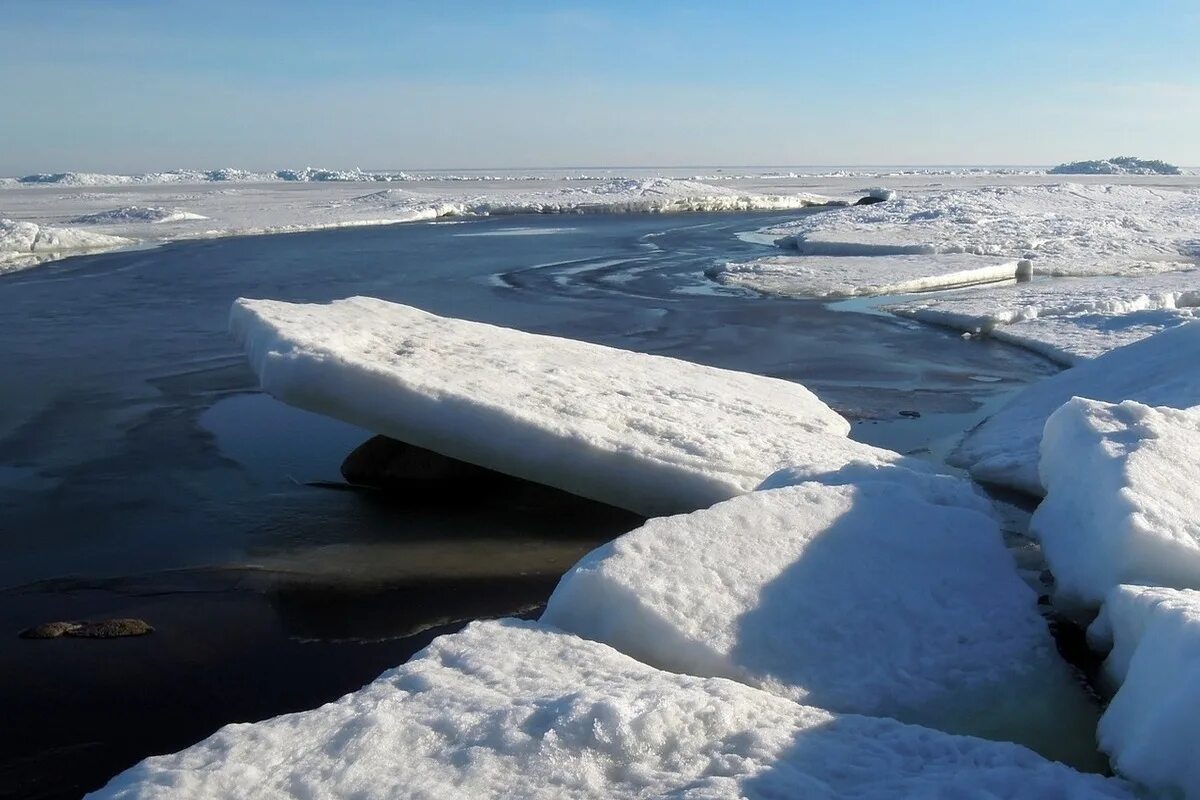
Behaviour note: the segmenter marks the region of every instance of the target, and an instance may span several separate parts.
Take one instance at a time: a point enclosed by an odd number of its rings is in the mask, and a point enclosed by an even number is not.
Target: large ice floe
[[[29,266],[66,255],[84,252],[91,252],[131,245],[132,241],[127,238],[72,228],[40,225],[34,223],[0,219],[0,274]]]
[[[1110,402],[1133,400],[1152,406],[1186,408],[1200,404],[1200,321],[1184,324],[1114,350],[1038,382],[1019,392],[1000,410],[969,433],[949,458],[953,463],[967,468],[979,480],[1011,487],[1030,494],[1041,495],[1045,492],[1038,475],[1039,449],[1047,419],[1062,405],[1075,396]]]
[[[1031,529],[1038,537],[1062,602],[1097,607],[1118,584],[1129,583],[1200,589],[1200,415],[1200,405],[1193,409],[1153,408],[1131,400],[1113,405],[1076,397],[1062,406],[1047,420],[1041,445],[1040,474],[1047,495],[1032,517]],[[1191,362],[1190,369],[1196,370],[1200,362]]]
[[[837,714],[795,703],[728,680],[671,674],[646,666],[606,646],[523,621],[474,623],[461,633],[440,638],[412,660],[360,690],[320,708],[252,724],[233,724],[181,753],[150,758],[112,780],[93,800],[162,800],[252,798],[576,798],[803,798],[810,800],[959,797],[992,800],[1038,797],[1071,800],[1135,797],[1124,781],[1080,773],[1012,744],[951,735],[889,720]]]
[[[882,306],[899,315],[1005,341],[1031,349],[1068,366],[1144,338],[1165,329],[1200,317],[1200,269],[1187,270],[1142,276],[1064,278],[925,296]]]
[[[417,309],[370,298],[352,298],[320,306],[242,299],[233,306],[230,322],[265,390],[281,400],[458,459],[650,515],[694,510],[751,490],[778,468],[797,463],[831,472],[854,460],[877,464],[903,462],[928,470],[921,462],[844,438],[850,424],[800,384],[560,338],[437,316]]]
[[[549,602],[541,621],[610,645],[649,664],[675,672],[731,678],[798,701],[837,711],[891,717],[952,732],[1020,742],[1062,759],[1077,761],[1095,751],[1089,741],[1097,713],[1058,655],[1032,590],[1021,580],[985,501],[959,478],[915,473],[900,467],[855,468],[791,486],[782,485],[807,476],[784,473],[769,481],[776,489],[761,490],[691,514],[657,519],[589,554],[564,577]]]
[[[1195,756],[1200,734],[1200,648],[1200,592],[1128,585],[1110,591],[1101,616],[1088,632],[1094,644],[1112,648],[1104,667],[1108,676],[1119,688],[1099,723],[1098,737],[1101,748],[1111,756],[1114,766],[1122,774],[1167,796],[1195,800],[1200,797],[1200,761]]]

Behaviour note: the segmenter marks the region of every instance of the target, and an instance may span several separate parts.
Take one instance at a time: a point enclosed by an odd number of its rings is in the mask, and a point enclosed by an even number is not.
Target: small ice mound
[[[1047,496],[1034,513],[1030,528],[1041,540],[1046,562],[1055,576],[1056,590],[1064,604],[1097,607],[1118,584],[1129,583],[1200,589],[1200,457],[1200,407],[1190,410],[1151,407],[1132,401],[1113,404],[1075,397],[1053,413],[1046,423],[1041,445],[1040,475]]]
[[[1132,175],[1182,175],[1179,167],[1164,161],[1155,159],[1150,160],[1129,156],[1117,156],[1107,159],[1079,161],[1060,164],[1048,170],[1048,174]]]
[[[1115,769],[1121,774],[1156,791],[1190,800],[1200,799],[1200,762],[1196,757],[1196,744],[1200,737],[1200,651],[1200,592],[1130,585],[1114,588],[1109,594],[1100,617],[1088,632],[1095,643],[1106,643],[1113,648],[1105,664],[1106,674],[1120,687],[1100,721],[1098,735],[1101,749],[1110,755]]]
[[[788,464],[815,464],[832,471],[855,459],[879,463],[914,461],[898,454],[845,439],[850,424],[800,384],[576,341],[436,316],[417,309],[370,298],[353,298],[320,306],[261,300],[239,300],[232,309],[231,324],[265,390],[286,403],[335,418],[441,454],[651,516],[694,510],[754,489],[767,475]]]
[[[0,219],[0,272],[15,270],[36,263],[43,257],[51,254],[109,249],[134,244],[132,239],[70,228],[44,226],[29,222]]]
[[[1033,797],[1134,799],[1133,789],[1121,780],[1082,774],[1015,745],[949,735],[889,720],[835,714],[789,701],[727,680],[671,674],[648,667],[603,645],[525,622],[505,620],[472,624],[459,634],[440,637],[412,660],[357,691],[317,709],[250,724],[233,724],[180,753],[146,759],[88,797],[97,800],[230,800],[234,798],[312,798],[370,800],[390,798],[517,798],[535,800],[668,797],[722,800],[750,797],[801,797],[810,800],[964,797],[1009,800]]]
[[[876,295],[905,294],[1015,280],[1019,269],[1019,260],[960,255],[809,256],[772,256],[745,263],[729,263],[708,269],[705,275],[722,284],[745,287],[765,294],[796,297],[837,298]]]
[[[951,732],[1019,742],[1060,760],[1091,765],[1096,757],[1092,738],[1097,712],[1059,658],[1032,591],[1019,577],[998,527],[973,491],[900,468],[883,469],[874,478],[857,466],[851,474],[752,493],[691,514],[650,520],[641,528],[593,551],[561,580],[541,621],[607,644],[648,664],[675,672],[730,678],[793,700],[837,711],[890,717]]]
[[[78,216],[69,221],[73,224],[113,224],[133,222],[160,223],[167,223],[194,220],[204,220],[209,218],[193,212],[175,208],[132,206],[126,206],[120,208]]]
[[[1076,395],[1114,403],[1129,399],[1153,406],[1184,408],[1200,405],[1200,371],[1193,366],[1200,363],[1200,321],[1192,321],[1111,351],[1036,383],[1021,391],[994,415],[970,432],[951,456],[952,463],[969,469],[977,480],[1007,486],[1032,495],[1045,494],[1038,474],[1039,448],[1046,420],[1063,404]]]

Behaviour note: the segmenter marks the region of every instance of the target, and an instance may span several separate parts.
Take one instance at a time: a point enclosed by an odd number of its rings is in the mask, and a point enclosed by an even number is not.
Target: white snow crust
[[[1105,277],[1066,278],[941,294],[882,306],[888,311],[925,322],[992,337],[1023,346],[1068,366],[1200,317],[1200,270],[1190,269],[1160,274]]]
[[[799,384],[580,342],[436,316],[413,308],[370,298],[354,298],[325,305],[304,305],[262,300],[239,300],[233,308],[230,322],[265,390],[285,402],[469,462],[650,515],[693,510],[753,489],[766,477],[786,465],[799,464],[827,473],[856,460],[877,464],[920,461],[846,439],[849,423]]]
[[[1099,723],[1098,736],[1101,748],[1111,756],[1114,765],[1121,774],[1167,796],[1193,800],[1200,798],[1200,762],[1196,757],[1196,743],[1200,738],[1200,717],[1195,713],[1200,704],[1200,592],[1130,585],[1115,587],[1108,596],[1101,616],[1088,632],[1096,642],[1113,646],[1105,665],[1106,672],[1120,687]]]
[[[252,724],[233,724],[181,753],[147,759],[111,781],[92,800],[204,800],[299,798],[382,800],[386,798],[689,798],[693,799],[799,797],[811,800],[949,797],[978,800],[1134,798],[1131,787],[1119,780],[1081,774],[1015,745],[952,735],[888,720],[837,714],[797,704],[727,680],[676,675],[656,670],[604,646],[530,623],[507,620],[472,624],[461,633],[440,638],[405,665],[388,672],[368,686],[320,708]]]
[[[1047,495],[1032,517],[1031,531],[1041,539],[1043,552],[1063,603],[1098,607],[1117,585],[1129,583],[1200,589],[1200,417],[1200,407],[1190,410],[1151,407],[1134,401],[1111,404],[1076,397],[1064,404],[1047,419],[1041,444],[1040,475]]]
[[[612,646],[644,662],[675,672],[731,678],[785,697],[832,710],[891,717],[954,732],[1022,742],[1067,759],[1071,729],[1091,731],[1097,714],[1059,659],[1032,590],[1020,579],[995,521],[984,511],[986,504],[962,479],[913,473],[903,468],[851,468],[844,474],[742,496],[692,514],[650,520],[643,527],[593,551],[562,579],[549,602],[541,621]],[[786,483],[790,476],[780,475],[771,484]]]
[[[1013,397],[1003,408],[969,433],[949,458],[954,464],[968,468],[975,479],[1011,487],[1035,496],[1045,493],[1038,475],[1039,448],[1047,418],[1061,406],[1075,396],[1116,403],[1127,399],[1153,406],[1189,408],[1200,403],[1200,322],[1190,322],[1116,349],[1033,384]]]

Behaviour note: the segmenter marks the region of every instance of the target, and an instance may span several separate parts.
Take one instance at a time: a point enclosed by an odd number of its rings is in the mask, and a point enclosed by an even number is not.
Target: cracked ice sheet
[[[800,384],[560,338],[436,316],[417,309],[370,298],[351,298],[322,306],[242,299],[233,306],[230,322],[265,390],[282,401],[456,458],[648,515],[694,510],[751,490],[775,470],[795,463],[821,472],[834,471],[853,461],[911,464],[913,469],[933,471],[931,464],[846,439],[850,424]]]
[[[230,724],[202,742],[176,754],[150,758],[113,779],[93,800],[206,800],[308,798],[379,800],[386,798],[681,798],[803,797],[809,800],[891,800],[898,797],[956,797],[990,800],[1047,797],[1074,800],[1136,797],[1124,781],[1079,773],[1016,745],[950,735],[889,720],[837,714],[805,706],[724,679],[687,676],[658,671],[604,646],[528,622],[507,620],[472,624],[460,633],[439,638],[405,665],[388,672],[364,688],[320,708],[251,724]]]

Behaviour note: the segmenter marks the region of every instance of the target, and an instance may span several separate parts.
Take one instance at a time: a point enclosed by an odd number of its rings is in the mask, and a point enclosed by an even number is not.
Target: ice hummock
[[[560,338],[436,316],[417,309],[370,298],[352,298],[320,306],[240,299],[233,308],[230,322],[265,390],[285,402],[462,460],[650,515],[694,510],[751,490],[777,469],[797,462],[830,472],[855,459],[877,464],[904,462],[929,471],[923,462],[845,439],[850,424],[800,384]]]
[[[202,215],[181,209],[152,206],[141,206],[131,205],[109,210],[80,215],[71,220],[71,224],[86,224],[103,225],[133,222],[166,223],[209,219]]]
[[[1176,165],[1157,159],[1143,159],[1131,156],[1117,156],[1105,159],[1078,161],[1060,164],[1048,170],[1048,174],[1128,175],[1180,175],[1183,171]]]
[[[1196,744],[1200,737],[1200,716],[1195,712],[1200,705],[1200,592],[1125,584],[1110,591],[1101,615],[1088,632],[1094,643],[1113,647],[1104,666],[1108,676],[1120,687],[1100,721],[1098,733],[1100,748],[1109,754],[1117,772],[1167,796],[1195,800],[1200,797],[1200,762],[1196,757]]]
[[[364,688],[319,708],[255,723],[230,725],[180,753],[149,758],[110,781],[92,800],[171,800],[238,798],[518,798],[778,798],[889,800],[900,797],[967,797],[991,800],[1045,797],[1075,800],[1136,797],[1131,787],[1120,780],[1082,774],[1016,745],[950,735],[889,720],[839,714],[801,705],[727,680],[678,675],[656,670],[604,646],[531,623],[507,620],[472,624],[459,634],[440,637],[405,665],[388,672]]]
[[[40,225],[30,222],[0,219],[0,273],[17,269],[62,255],[116,248],[134,244],[130,239],[66,227]]]
[[[1064,278],[928,296],[885,305],[884,309],[899,315],[1013,343],[1069,366],[1200,317],[1200,270],[1186,269],[1175,272],[1130,276]]]
[[[1056,590],[1063,603],[1098,607],[1113,588],[1125,582],[1200,590],[1200,409],[1153,408],[1134,401],[1112,404],[1075,397],[1054,412],[1046,422],[1041,445],[1040,475],[1047,495],[1032,517],[1031,530],[1040,538],[1047,563],[1055,577]]]
[[[813,482],[754,492],[690,514],[650,520],[641,528],[593,551],[563,578],[548,603],[542,622],[606,643],[646,663],[674,672],[731,678],[787,698],[836,711],[886,716],[943,730],[1023,743],[1064,760],[1087,759],[1096,711],[1059,658],[1031,588],[1023,582],[984,501],[960,478],[919,474],[900,468],[854,469]],[[796,477],[783,474],[772,480],[776,486]]]
[[[1184,408],[1200,405],[1200,346],[1200,320],[1166,330],[1078,365],[1036,383],[1016,394],[1003,408],[969,433],[949,458],[955,464],[968,468],[975,479],[1011,487],[1035,496],[1045,493],[1038,475],[1039,448],[1046,421],[1054,411],[1075,396],[1116,403],[1128,399],[1153,406]]]

